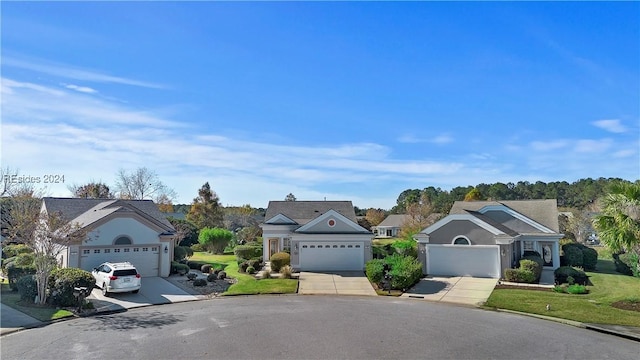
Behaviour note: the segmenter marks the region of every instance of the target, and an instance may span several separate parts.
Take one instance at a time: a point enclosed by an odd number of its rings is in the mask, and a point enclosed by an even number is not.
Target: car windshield
[[[115,270],[113,274],[115,276],[135,276],[137,273],[138,272],[134,269],[125,269],[121,270]]]

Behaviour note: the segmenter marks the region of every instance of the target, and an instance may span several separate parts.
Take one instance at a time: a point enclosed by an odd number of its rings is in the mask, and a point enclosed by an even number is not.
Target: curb
[[[632,334],[604,328],[593,324],[588,324],[576,321],[542,315],[520,312],[512,310],[496,308],[486,308],[487,310],[491,310],[525,316],[532,317],[544,320],[551,321],[580,328],[586,329],[619,337],[638,342],[640,342],[640,335],[636,335]]]

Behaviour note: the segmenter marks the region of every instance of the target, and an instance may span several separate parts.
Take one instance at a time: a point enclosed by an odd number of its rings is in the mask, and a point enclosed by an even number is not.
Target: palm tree
[[[603,209],[602,213],[594,218],[594,226],[597,231],[602,242],[606,244],[609,248],[616,252],[629,251],[634,251],[640,255],[640,179],[633,183],[627,182],[621,182],[612,184],[609,192],[603,200]]]

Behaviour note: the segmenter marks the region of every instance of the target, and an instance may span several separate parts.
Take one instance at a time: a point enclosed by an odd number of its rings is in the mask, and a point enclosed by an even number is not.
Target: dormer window
[[[452,244],[457,245],[470,245],[470,242],[468,238],[462,236],[458,236],[453,240]]]

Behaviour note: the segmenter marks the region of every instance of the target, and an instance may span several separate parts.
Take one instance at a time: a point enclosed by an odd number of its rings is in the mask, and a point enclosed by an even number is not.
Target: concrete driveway
[[[89,297],[94,303],[98,311],[113,311],[133,308],[152,305],[198,300],[196,296],[191,295],[160,277],[146,277],[142,279],[142,285],[140,290],[137,294],[129,293],[110,293],[107,297],[103,296],[100,289],[94,289]]]
[[[348,295],[356,295],[377,296],[376,292],[362,271],[353,271],[351,272],[328,272],[324,273],[314,272],[301,272],[299,275],[299,286],[298,293],[302,295],[319,294]]]
[[[27,328],[37,326],[43,323],[36,319],[17,310],[3,304],[0,304],[0,335],[4,335],[15,331],[23,328]]]
[[[491,294],[499,279],[467,277],[427,277],[420,280],[417,284],[402,295],[402,297],[415,298],[434,301],[461,304],[478,306],[485,302]]]

